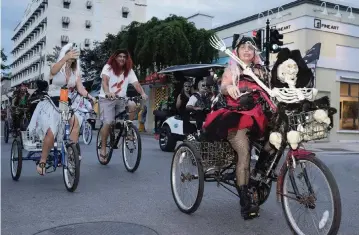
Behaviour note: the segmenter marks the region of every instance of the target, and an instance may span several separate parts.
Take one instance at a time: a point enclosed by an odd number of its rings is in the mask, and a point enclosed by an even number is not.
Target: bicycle
[[[80,172],[80,165],[79,154],[75,143],[71,142],[69,137],[71,130],[69,122],[70,119],[78,108],[74,109],[67,104],[62,104],[61,109],[56,106],[48,95],[45,95],[38,100],[32,101],[35,102],[46,100],[50,102],[57,112],[61,114],[61,127],[59,128],[59,132],[57,136],[62,136],[62,138],[55,138],[54,148],[50,152],[46,163],[46,172],[48,173],[55,172],[60,162],[63,169],[63,178],[66,189],[70,192],[74,192],[77,188],[79,182]],[[31,135],[28,130],[24,131],[21,131],[21,139],[15,138],[12,143],[10,163],[12,180],[18,181],[20,177],[22,169],[22,162],[25,160],[30,160],[35,161],[38,165],[40,160],[42,151],[42,140],[35,136]],[[23,157],[23,149],[28,151],[27,157]],[[48,171],[51,167],[52,171],[48,172]],[[15,167],[15,162],[17,162],[17,166]]]
[[[92,132],[93,131],[92,126],[88,121],[87,117],[86,119],[86,114],[92,114],[95,112],[91,111],[89,112],[81,112],[85,114],[85,116],[80,128],[80,135],[82,135],[84,143],[87,145],[90,145],[92,140],[93,135]]]
[[[102,143],[101,134],[101,130],[103,126],[103,122],[98,130],[97,141],[96,145],[97,147],[97,157],[99,162],[103,165],[107,165],[111,160],[114,149],[118,149],[118,145],[122,136],[122,153],[124,165],[127,171],[132,173],[136,171],[139,166],[141,159],[142,146],[140,134],[137,128],[128,118],[127,107],[126,103],[126,109],[115,116],[115,122],[111,124],[110,128],[109,139],[107,142],[106,148],[110,149],[106,150],[106,161],[100,161],[100,155]],[[133,166],[130,165],[130,160],[126,152],[127,148],[132,154],[135,149],[138,149],[136,159]],[[131,100],[137,103],[142,97],[132,97],[126,98],[120,97],[116,97],[115,100],[122,100],[126,102]],[[133,147],[130,148],[129,142],[132,142]],[[133,138],[133,140],[129,140],[128,136]],[[136,145],[135,140],[138,140]],[[109,98],[106,96],[107,100]]]
[[[305,101],[293,107],[291,104],[279,103],[277,107],[268,97],[266,93],[253,90],[251,93],[259,93],[264,99],[259,99],[258,103],[264,102],[269,105],[271,109],[275,111],[271,120],[271,130],[282,135],[281,140],[276,152],[272,155],[264,156],[263,168],[251,167],[249,189],[253,203],[260,205],[266,202],[270,194],[273,182],[277,182],[276,188],[277,200],[282,203],[285,218],[292,232],[296,234],[307,234],[307,226],[301,227],[294,217],[297,211],[290,208],[289,201],[299,203],[301,207],[312,215],[318,216],[317,212],[313,210],[321,206],[318,195],[318,185],[314,184],[313,180],[309,180],[309,171],[311,165],[318,169],[329,191],[328,201],[331,201],[330,209],[320,211],[317,219],[319,227],[312,231],[325,230],[324,234],[333,235],[337,234],[340,226],[342,213],[340,192],[334,177],[328,167],[310,151],[306,150],[301,146],[303,142],[327,138],[329,132],[333,127],[333,115],[338,111],[330,106],[329,101],[324,99],[311,102]],[[193,213],[199,208],[204,192],[204,182],[215,182],[239,197],[238,193],[233,192],[226,184],[236,189],[236,153],[227,140],[221,140],[213,141],[205,139],[191,141],[186,140],[176,148],[171,165],[171,187],[174,200],[180,211],[189,214]],[[253,138],[250,133],[249,138],[251,146],[259,154],[265,148],[266,140]],[[314,113],[318,110],[325,111],[331,120],[330,124],[324,123],[317,120]],[[194,194],[188,200],[188,195],[180,195],[191,188],[186,184],[195,184]],[[290,136],[293,132],[301,137],[299,145],[295,147]],[[288,146],[289,150],[277,176],[275,171]],[[233,108],[224,106],[223,108],[240,111],[239,108]],[[188,163],[188,169],[181,165]],[[178,189],[184,183],[185,189]],[[319,194],[324,194],[325,190],[321,189]],[[298,181],[303,181],[300,185]]]

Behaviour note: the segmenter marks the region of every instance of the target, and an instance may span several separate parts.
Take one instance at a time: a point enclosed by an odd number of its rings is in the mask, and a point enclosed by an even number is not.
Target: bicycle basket
[[[207,142],[201,142],[191,141],[192,144],[194,144],[197,150],[200,154],[202,159],[202,163],[203,167],[205,170],[209,168],[215,167],[220,168],[231,164],[234,160],[236,156],[236,152],[234,150],[231,146],[229,142],[225,141]]]
[[[42,140],[41,140],[37,137],[33,136],[35,135],[30,135],[29,131],[27,130],[25,131],[21,131],[21,135],[23,143],[23,146],[25,150],[30,151],[42,151]]]
[[[315,120],[313,116],[313,115],[315,111],[308,111],[310,112],[292,113],[287,114],[288,118],[289,130],[294,130],[299,132],[303,141],[307,142],[308,141],[324,139],[328,137],[329,133],[329,125],[325,123],[321,123]]]

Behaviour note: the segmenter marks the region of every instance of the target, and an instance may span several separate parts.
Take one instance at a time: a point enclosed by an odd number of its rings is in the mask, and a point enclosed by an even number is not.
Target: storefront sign
[[[319,29],[326,29],[339,31],[339,26],[337,25],[330,24],[326,23],[322,23],[322,20],[320,19],[314,19],[314,28]]]
[[[305,16],[277,24],[270,27],[275,28],[282,34],[284,34],[304,29],[308,29],[317,30],[321,31],[334,33],[348,36],[357,37],[359,38],[359,26],[350,24],[346,24],[341,22],[337,22],[313,17],[309,16]],[[257,21],[253,21],[253,26],[246,27],[245,31],[240,27],[242,26],[237,26],[239,31],[235,33],[248,35],[252,34],[253,30],[258,30],[258,25]],[[231,46],[233,38],[232,35],[228,35],[228,37],[224,37],[223,39],[227,47]],[[249,32],[247,30],[251,29]],[[230,31],[233,32],[233,30]]]
[[[277,31],[281,32],[285,31],[290,30],[291,26],[290,23],[289,25],[283,26],[278,26],[280,27],[274,26],[270,27],[273,29],[279,30]]]

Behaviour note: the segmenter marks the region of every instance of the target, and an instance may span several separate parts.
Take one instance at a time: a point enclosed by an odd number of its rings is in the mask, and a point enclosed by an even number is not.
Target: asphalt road
[[[9,161],[11,144],[4,144],[1,137],[1,209],[2,235],[30,235],[40,231],[58,226],[76,223],[103,221],[116,221],[132,223],[132,225],[124,226],[115,233],[111,233],[109,225],[104,226],[102,234],[141,234],[146,235],[151,233],[136,229],[136,224],[143,225],[162,235],[173,235],[177,234],[186,235],[194,234],[198,235],[243,234],[250,235],[291,234],[284,219],[281,205],[276,202],[274,190],[266,203],[262,206],[261,217],[250,221],[243,221],[240,216],[239,199],[222,188],[217,188],[215,183],[206,183],[204,196],[200,208],[192,215],[183,214],[178,210],[172,197],[169,177],[172,154],[163,152],[159,149],[157,141],[150,136],[143,136],[143,157],[138,171],[133,174],[126,171],[123,165],[122,158],[118,149],[108,166],[103,166],[98,163],[95,153],[95,136],[90,146],[82,145],[83,157],[80,182],[76,193],[70,193],[66,191],[63,181],[61,167],[55,172],[42,177],[36,173],[35,164],[29,161],[23,163],[23,169],[20,180],[16,182],[11,179]],[[339,234],[348,235],[359,234],[358,214],[359,208],[359,154],[334,155],[327,153],[320,153],[319,157],[330,167],[336,179],[340,189],[343,211],[342,222]],[[40,233],[43,234],[85,234],[62,230],[62,233]]]

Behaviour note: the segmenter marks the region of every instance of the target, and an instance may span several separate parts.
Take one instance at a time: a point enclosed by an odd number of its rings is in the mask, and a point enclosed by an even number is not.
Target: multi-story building
[[[54,46],[62,46],[70,42],[74,42],[80,45],[81,48],[91,47],[95,41],[101,41],[105,39],[107,34],[116,34],[133,21],[145,22],[146,16],[147,0],[72,0],[32,0],[25,12],[23,18],[14,30],[14,34],[12,38],[14,45],[12,52],[13,57],[11,86],[16,86],[20,84],[24,81],[33,81],[41,77],[47,80],[50,68],[46,60],[46,55],[52,54]]]
[[[304,55],[315,43],[321,43],[321,48],[320,57],[316,64],[315,75],[316,73],[316,87],[319,91],[318,97],[326,95],[331,99],[331,103],[338,111],[334,119],[334,127],[329,138],[332,141],[359,141],[359,65],[358,61],[359,55],[359,9],[341,5],[337,5],[317,0],[297,0],[283,6],[253,15],[235,22],[218,27],[214,29],[219,37],[226,43],[227,47],[232,47],[233,34],[252,34],[253,30],[263,29],[266,23],[266,19],[270,19],[270,26],[276,28],[280,33],[284,35],[284,46],[292,50],[298,48]],[[225,63],[229,58],[222,54],[221,55],[220,61]],[[271,64],[276,60],[276,54],[271,55]]]
[[[5,73],[1,72],[1,104],[2,106],[0,107],[5,107],[8,103],[8,99],[7,95],[9,95],[11,89],[10,74]]]

